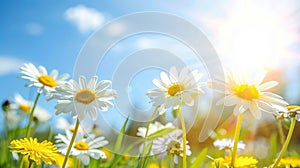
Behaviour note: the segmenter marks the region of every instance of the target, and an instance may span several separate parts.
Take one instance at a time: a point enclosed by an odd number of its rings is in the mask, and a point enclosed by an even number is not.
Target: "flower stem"
[[[232,152],[231,161],[231,166],[234,167],[237,153],[238,142],[239,140],[240,133],[242,121],[242,114],[239,114],[238,117],[236,125],[235,133],[234,138],[234,144]]]
[[[38,93],[35,100],[32,108],[30,114],[29,121],[26,132],[26,138],[29,138],[30,136],[31,125],[33,120],[33,114],[37,104],[39,98],[41,94],[39,91]]]
[[[28,168],[31,168],[32,162],[33,161],[29,161],[29,163]]]
[[[145,153],[149,153],[145,150],[147,146],[146,144],[148,143],[146,143],[148,138],[147,138],[149,130],[150,125],[156,114],[157,113],[158,107],[156,107],[151,116],[149,121],[148,121],[146,129],[145,138],[143,145],[143,148],[142,157],[141,161],[143,162],[142,165],[143,168],[145,165],[146,158],[145,160],[143,157],[147,157],[145,155],[147,154]]]
[[[280,142],[282,146],[284,143],[284,135],[282,125],[280,120],[277,121],[277,122],[279,134]]]
[[[293,116],[291,123],[287,137],[281,150],[275,162],[272,167],[273,168],[277,167],[277,166],[280,161],[282,157],[286,151],[292,136],[295,126],[296,122],[296,118],[294,117]]]
[[[66,164],[70,154],[71,150],[72,147],[75,140],[75,139],[78,129],[80,123],[78,118],[77,118],[75,126],[75,129],[72,136],[70,143],[68,147],[67,153],[66,153],[62,167],[63,168],[65,168]]]
[[[170,168],[174,168],[174,155],[171,155]]]
[[[183,115],[180,107],[178,108],[178,112],[180,119],[182,128],[182,132],[183,146],[183,168],[186,168],[187,167],[187,163],[186,148],[186,140],[187,142],[186,138],[186,134],[185,123]]]

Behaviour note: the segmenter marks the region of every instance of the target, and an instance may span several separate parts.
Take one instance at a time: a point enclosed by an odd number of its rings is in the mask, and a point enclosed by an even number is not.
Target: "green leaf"
[[[178,114],[177,109],[173,109],[172,112],[173,117],[176,118],[177,118]]]
[[[290,152],[289,153],[290,156],[295,158],[299,158],[299,155],[296,150],[293,150]]]
[[[209,148],[204,148],[198,155],[196,158],[196,159],[193,163],[190,168],[197,168],[201,167],[201,166],[203,162],[206,157],[206,156],[208,149]]]
[[[167,135],[166,134],[171,132],[175,130],[175,128],[165,128],[163,129],[158,131],[152,134],[147,137],[147,140],[152,139],[163,136],[163,135]]]
[[[276,158],[277,152],[277,147],[278,143],[277,138],[277,134],[272,134],[270,138],[270,151],[269,160],[271,164],[273,158]]]
[[[115,151],[119,151],[121,147],[122,142],[124,133],[125,133],[126,126],[129,120],[129,118],[127,118],[124,123],[117,138],[117,140],[115,146]]]

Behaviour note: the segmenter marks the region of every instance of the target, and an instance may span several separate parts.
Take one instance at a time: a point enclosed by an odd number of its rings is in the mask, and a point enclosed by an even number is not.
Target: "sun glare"
[[[293,20],[292,15],[294,8],[290,5],[290,7],[284,6],[277,6],[270,4],[262,4],[255,1],[239,1],[230,8],[229,8],[225,19],[220,21],[217,26],[218,26],[215,38],[217,49],[225,66],[241,67],[250,69],[265,68],[270,69],[278,67],[284,58],[291,56],[289,48],[297,40],[296,19]]]

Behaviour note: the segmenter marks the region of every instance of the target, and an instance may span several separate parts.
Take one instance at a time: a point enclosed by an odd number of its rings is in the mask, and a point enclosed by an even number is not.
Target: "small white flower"
[[[219,148],[219,150],[228,149],[232,150],[230,149],[232,149],[234,145],[234,141],[231,139],[217,139],[219,140],[215,140],[213,144],[214,146]],[[245,145],[246,146],[242,141],[239,141],[237,147],[239,149],[245,149]]]
[[[266,75],[265,70],[256,76],[253,80],[250,80],[250,77],[244,74],[238,73],[237,74],[227,73],[227,78],[226,82],[218,83],[226,87],[226,91],[225,92],[226,96],[222,99],[217,102],[217,106],[223,104],[226,106],[231,106],[235,105],[233,112],[236,116],[237,115],[244,112],[249,109],[253,116],[258,119],[261,117],[261,111],[272,113],[276,113],[274,106],[285,106],[289,103],[285,102],[282,97],[276,94],[266,91],[272,88],[279,83],[275,81],[271,81],[262,83]]]
[[[164,125],[157,121],[154,121],[156,122],[150,124],[149,127],[147,135],[148,136],[154,133],[156,133],[156,132],[166,128],[175,128],[173,124],[170,122],[165,125]],[[147,129],[146,127],[139,127],[138,129],[137,136],[144,137],[145,137]]]
[[[179,74],[174,66],[170,68],[170,69],[169,76],[167,73],[163,72],[160,73],[161,80],[155,79],[153,80],[153,84],[157,86],[157,89],[150,90],[146,93],[150,98],[152,103],[154,107],[159,107],[160,114],[164,113],[168,108],[178,109],[180,105],[194,106],[194,98],[199,95],[205,92],[200,88],[205,84],[199,82],[199,81],[203,75],[196,70],[195,70],[190,73],[187,67],[183,68]]]
[[[59,86],[64,83],[65,83],[65,81],[69,76],[68,74],[64,74],[58,77],[58,71],[56,70],[52,70],[50,74],[49,74],[44,66],[35,67],[33,64],[29,63],[25,63],[23,67],[20,68],[22,74],[21,78],[27,79],[30,81],[27,85],[28,87],[35,86],[39,88],[38,91],[39,92],[43,91],[45,95],[49,94],[52,91],[54,91],[55,87]]]
[[[76,156],[84,165],[88,165],[90,161],[90,157],[94,158],[95,159],[100,159],[98,158],[106,159],[106,156],[104,152],[99,149],[99,148],[104,146],[108,144],[108,141],[102,136],[96,138],[95,135],[91,134],[86,138],[83,137],[83,134],[78,133],[76,137],[73,145],[71,149],[70,155]],[[58,149],[61,153],[65,155],[66,153],[72,137],[72,133],[71,132],[67,130],[65,135],[59,134],[55,136],[56,141],[56,145]]]
[[[113,107],[113,103],[109,101],[112,100],[116,97],[116,91],[112,89],[107,89],[112,82],[108,80],[104,80],[97,83],[98,77],[94,75],[87,83],[85,76],[79,76],[79,83],[73,80],[71,80],[60,87],[56,88],[56,90],[53,94],[52,97],[57,99],[57,105],[55,106],[56,110],[56,114],[72,112],[73,117],[77,116],[81,121],[85,118],[87,112],[92,120],[96,120],[97,116],[97,109],[103,111],[107,111],[109,107]]]
[[[22,112],[29,114],[33,106],[33,102],[26,100],[19,94],[15,94],[14,100],[14,104],[11,105],[12,109],[21,111]],[[33,115],[35,117],[39,120],[38,121],[46,122],[47,121],[51,118],[51,115],[43,108],[37,105],[36,106]]]
[[[181,137],[182,133],[182,131],[180,130],[176,130],[174,131],[169,133],[164,137],[160,137],[156,139],[153,141],[152,150],[153,154],[159,154],[157,159],[161,159],[168,155],[170,155],[174,156],[174,161],[177,165],[178,163],[178,156],[183,156],[183,142]],[[188,141],[186,141],[186,151],[185,151],[187,156],[190,156],[191,154],[190,146],[188,145]]]
[[[288,105],[290,106],[285,106],[287,107],[283,108],[278,107],[279,113],[278,111],[279,115],[278,114],[277,118],[291,118],[296,117],[294,118],[298,121],[300,121],[300,106],[298,105]]]

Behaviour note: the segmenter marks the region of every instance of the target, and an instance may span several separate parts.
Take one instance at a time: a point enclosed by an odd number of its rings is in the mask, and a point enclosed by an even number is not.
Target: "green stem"
[[[239,140],[240,133],[242,121],[242,114],[239,114],[238,116],[235,132],[234,139],[234,143],[231,160],[231,166],[234,167],[237,153],[238,142]]]
[[[33,108],[31,110],[30,114],[29,121],[26,132],[26,138],[29,138],[30,136],[31,125],[33,120],[33,114],[37,104],[39,98],[41,94],[39,91],[34,102]]]
[[[146,129],[145,138],[143,145],[142,157],[141,162],[142,160],[142,164],[141,164],[143,168],[145,165],[145,161],[147,160],[143,158],[146,157],[146,155],[145,157],[146,153],[149,153],[145,150],[147,146],[146,147],[146,143],[148,139],[147,137],[148,135],[150,125],[152,122],[152,121],[154,118],[157,112],[158,108],[156,107],[151,116],[149,121],[148,121]]]
[[[295,126],[296,122],[296,118],[294,117],[293,116],[291,123],[287,137],[283,146],[273,166],[272,167],[272,168],[276,168],[282,157],[286,151],[292,136]]]
[[[77,168],[80,168],[80,163],[81,163],[79,159],[77,161]]]
[[[280,120],[277,121],[277,122],[279,134],[280,142],[282,146],[284,143],[284,135],[282,125]]]
[[[69,157],[71,150],[72,147],[75,140],[78,129],[80,123],[78,118],[77,118],[75,126],[75,130],[74,131],[69,145],[68,148],[67,152],[65,156],[62,168],[66,168],[65,167],[67,163],[67,161]]]
[[[174,168],[174,155],[171,155],[170,168]]]
[[[187,138],[186,137],[186,131],[184,118],[180,107],[179,106],[178,111],[181,123],[182,128],[182,132],[183,146],[183,168],[187,168],[187,164],[186,161],[187,163],[186,148],[187,148],[186,145]]]
[[[31,168],[32,162],[33,161],[29,161],[29,163],[28,168]]]

